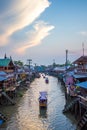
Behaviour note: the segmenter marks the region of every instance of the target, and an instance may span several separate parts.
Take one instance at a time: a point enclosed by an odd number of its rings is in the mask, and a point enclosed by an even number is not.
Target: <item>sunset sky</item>
[[[32,59],[32,63],[34,64],[41,65],[48,65],[53,63],[53,61],[54,61],[59,64],[65,63],[65,50],[68,49],[68,58],[71,62],[82,55],[83,54],[82,49],[82,43],[84,43],[84,50],[85,48],[84,54],[87,55],[87,0],[0,0],[0,58],[3,58],[5,52],[8,57],[12,56],[13,60],[20,60],[26,63],[28,59]]]

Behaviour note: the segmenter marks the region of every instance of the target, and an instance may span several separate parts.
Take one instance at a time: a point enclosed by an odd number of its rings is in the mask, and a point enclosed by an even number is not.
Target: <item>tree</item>
[[[14,61],[14,64],[17,65],[21,66],[22,67],[23,66],[23,62],[19,60],[18,61]]]

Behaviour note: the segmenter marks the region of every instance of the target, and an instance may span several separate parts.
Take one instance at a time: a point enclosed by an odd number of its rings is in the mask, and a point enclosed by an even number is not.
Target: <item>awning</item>
[[[78,78],[82,79],[80,78],[87,78],[87,75],[78,75],[74,74],[73,77],[78,79]]]
[[[0,76],[6,76],[8,74],[6,72],[2,71],[0,71]]]
[[[0,81],[3,81],[7,79],[7,78],[0,76]]]
[[[57,71],[65,71],[67,69],[64,67],[56,67],[52,70]]]
[[[45,91],[41,92],[40,93],[41,96],[46,96],[47,94],[47,92]]]
[[[83,82],[76,84],[76,86],[80,86],[79,87],[87,89],[87,81]]]

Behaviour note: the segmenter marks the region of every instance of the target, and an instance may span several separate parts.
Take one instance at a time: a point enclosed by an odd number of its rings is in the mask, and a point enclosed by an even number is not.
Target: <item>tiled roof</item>
[[[82,62],[87,63],[87,56],[81,56],[81,57],[74,61],[73,63],[76,64]]]
[[[5,58],[7,59],[0,59],[0,64],[1,68],[3,65],[4,67],[8,66],[11,60],[12,59]]]

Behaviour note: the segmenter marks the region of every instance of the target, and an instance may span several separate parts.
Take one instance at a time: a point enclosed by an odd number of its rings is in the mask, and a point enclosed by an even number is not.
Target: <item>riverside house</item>
[[[81,72],[87,73],[87,56],[81,56],[81,57],[74,61],[73,63],[74,65],[77,64],[77,67],[74,68],[76,68],[76,72],[79,73],[83,73]]]
[[[4,71],[8,73],[10,73],[14,72],[15,68],[14,64],[11,58],[12,57],[8,58],[7,58],[5,54],[5,57],[1,59],[0,60],[0,71]]]
[[[4,88],[6,92],[10,91],[15,87],[13,87],[15,79],[14,75],[15,67],[13,62],[11,58],[12,57],[8,58],[7,58],[5,54],[4,58],[0,59],[0,92],[2,92],[3,88]]]

